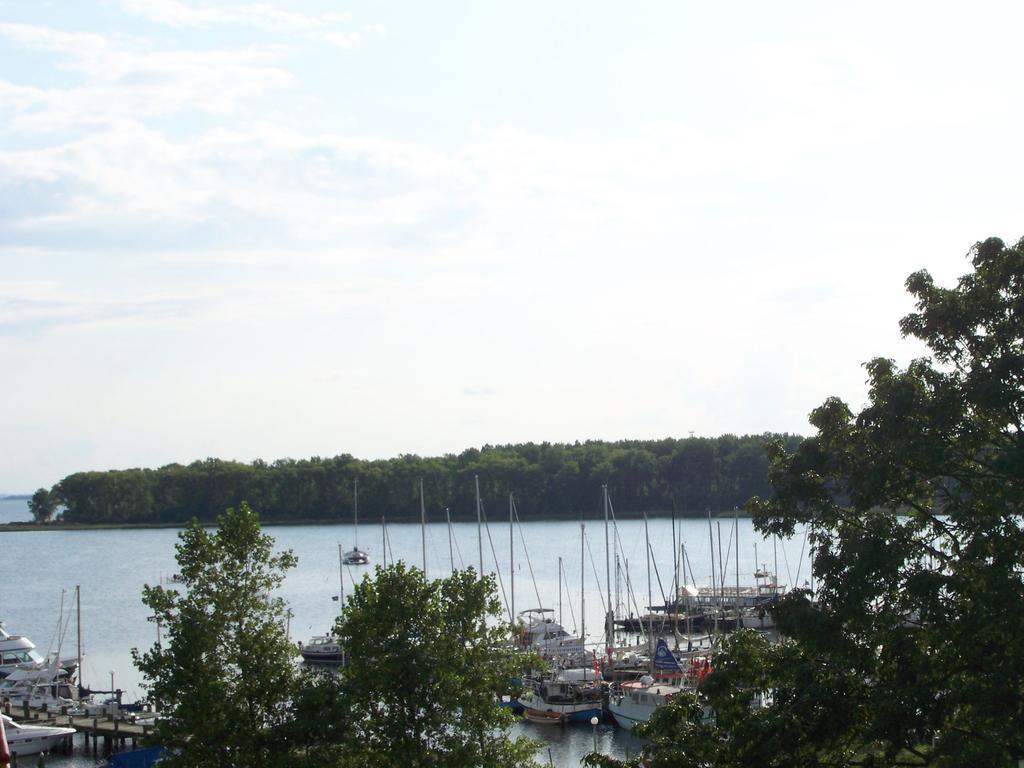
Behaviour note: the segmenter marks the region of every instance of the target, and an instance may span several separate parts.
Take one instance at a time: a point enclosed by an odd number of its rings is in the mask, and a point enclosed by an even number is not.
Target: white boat
[[[369,554],[365,551],[358,548],[358,482],[356,478],[354,485],[354,510],[353,514],[354,518],[353,532],[354,536],[354,544],[353,548],[342,555],[342,563],[345,565],[364,565],[369,563],[370,559]]]
[[[314,636],[308,643],[299,643],[299,652],[305,661],[324,663],[340,663],[344,660],[343,650],[334,637],[330,635]]]
[[[669,701],[684,689],[674,686],[655,683],[651,677],[647,676],[640,680],[624,683],[609,697],[608,708],[618,725],[631,731],[637,723],[647,722],[655,710]]]
[[[52,657],[46,667],[18,669],[11,672],[7,677],[0,681],[0,698],[7,699],[14,707],[22,707],[26,705],[34,709],[45,709],[50,712],[78,715],[98,714],[103,708],[87,698],[83,700],[78,694],[77,686],[72,683],[65,672],[57,664],[56,657]]]
[[[9,751],[13,756],[22,757],[46,752],[60,745],[75,733],[75,729],[63,727],[19,724],[6,715],[0,715],[3,721],[3,725]]]
[[[370,559],[368,553],[355,547],[353,549],[344,553],[342,557],[342,563],[345,565],[364,565],[368,564]]]
[[[583,639],[569,634],[562,625],[544,614],[554,613],[553,609],[535,608],[523,611],[518,614],[526,620],[516,633],[515,644],[519,647],[533,651],[545,658],[576,659],[587,656]]]
[[[36,646],[28,637],[9,634],[0,621],[0,678],[5,677],[16,669],[37,669],[45,667],[48,661],[35,650]],[[68,675],[72,675],[77,669],[77,658],[66,658],[61,660],[60,665]]]
[[[762,630],[771,630],[775,628],[773,609],[777,601],[786,591],[785,586],[779,585],[777,581],[777,576],[764,566],[755,572],[756,586],[758,598],[754,606],[745,612],[742,617],[742,626],[748,628]]]
[[[623,683],[617,686],[609,697],[608,708],[618,725],[631,731],[637,723],[647,722],[657,708],[664,705],[683,690],[693,690],[692,686],[706,675],[711,668],[707,656],[691,655],[686,663],[681,663],[669,648],[665,639],[659,639],[655,653],[650,663],[650,670],[664,679],[658,683],[650,673],[643,675],[640,679]],[[685,688],[664,682],[664,680],[678,681]]]

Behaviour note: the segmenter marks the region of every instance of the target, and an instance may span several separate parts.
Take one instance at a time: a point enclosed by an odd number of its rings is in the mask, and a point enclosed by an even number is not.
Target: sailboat
[[[331,664],[344,662],[344,652],[338,640],[334,635],[332,630],[326,634],[312,637],[310,641],[306,643],[299,642],[299,651],[304,661],[310,662]],[[339,609],[344,611],[344,563],[341,544],[338,545],[339,565],[339,581],[340,593],[331,599],[339,601]]]
[[[358,548],[358,482],[357,478],[354,482],[354,544],[353,548],[342,555],[342,563],[345,565],[365,565],[369,563],[369,554]]]

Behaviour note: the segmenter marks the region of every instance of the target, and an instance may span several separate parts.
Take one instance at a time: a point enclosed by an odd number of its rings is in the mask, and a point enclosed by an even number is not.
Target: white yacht
[[[11,754],[20,757],[42,753],[51,750],[70,738],[76,732],[73,728],[19,724],[6,715],[1,715],[8,748]]]
[[[48,661],[35,650],[36,646],[28,637],[9,634],[0,621],[0,680],[16,669],[43,668]],[[73,658],[61,659],[60,667],[70,676],[77,670],[77,659]]]
[[[299,643],[299,650],[304,660],[309,662],[332,663],[341,663],[344,659],[343,649],[332,635],[314,636],[308,643]]]
[[[523,611],[518,614],[526,620],[518,631],[516,637],[516,645],[536,652],[544,658],[551,659],[555,657],[578,660],[578,658],[586,655],[583,638],[570,635],[561,624],[544,614],[553,613],[553,609],[536,608]]]
[[[620,685],[618,690],[609,697],[608,708],[619,726],[631,730],[638,723],[647,722],[655,710],[669,701],[684,689],[674,686],[655,683],[649,675],[638,681],[627,682]]]

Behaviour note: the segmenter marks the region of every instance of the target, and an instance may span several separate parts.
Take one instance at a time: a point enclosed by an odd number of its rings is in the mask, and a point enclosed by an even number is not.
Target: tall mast
[[[580,596],[581,624],[580,633],[581,641],[585,642],[585,605],[584,601],[585,591],[584,586],[585,564],[585,524],[581,519],[581,571]]]
[[[510,491],[509,496],[509,511],[510,533],[510,612],[512,617],[512,621],[515,622],[514,581],[514,526],[513,522],[514,516],[513,499],[513,495]]]
[[[558,563],[558,623],[564,627],[562,612],[562,557],[558,556]]]
[[[652,596],[651,569],[651,555],[648,526],[648,520],[646,511],[643,516],[644,521],[645,539],[645,547],[647,559],[647,570],[648,604],[647,609],[650,620],[648,629],[649,641],[649,646],[653,646],[654,639],[653,624],[653,611],[651,607],[653,603]],[[651,656],[653,665],[653,653]]]
[[[709,541],[711,572],[711,604],[713,607],[715,601],[716,591],[715,564],[714,541],[712,522],[710,509],[707,510],[708,519]],[[717,631],[717,618],[714,626]]]
[[[476,498],[476,506],[478,529],[479,562],[480,566],[479,577],[483,578],[484,573],[483,550],[482,542],[481,507],[479,484],[479,476],[474,475]]]
[[[358,477],[354,477],[354,496],[353,494],[354,502],[354,549],[358,550]]]
[[[80,585],[76,585],[76,613],[77,617],[76,621],[77,627],[77,670],[79,686],[81,686],[82,678],[82,661],[81,638],[81,616],[80,593]],[[160,629],[159,616],[157,616],[157,626],[158,640],[157,645],[160,646],[160,637],[159,639]]]
[[[734,507],[734,522],[736,546],[735,545],[736,559],[736,564],[735,568],[736,578],[736,627],[737,631],[741,627],[740,608],[740,586],[739,557],[740,549],[738,535],[738,507]]]
[[[426,534],[426,519],[424,495],[422,477],[419,482],[421,514],[421,531],[422,555],[424,579],[426,580],[427,574]]]
[[[452,528],[451,524],[450,511],[448,507],[445,507],[445,510],[448,532],[450,562],[451,572],[455,573],[452,541]]]
[[[612,653],[613,641],[613,617],[611,581],[611,568],[609,534],[609,514],[607,485],[602,485],[605,528],[606,550],[606,578],[607,600],[606,625],[605,629],[607,653],[610,662]]]

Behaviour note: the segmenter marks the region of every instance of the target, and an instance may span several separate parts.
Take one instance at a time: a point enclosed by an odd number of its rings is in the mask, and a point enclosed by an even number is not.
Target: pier
[[[84,736],[86,753],[94,755],[105,755],[139,746],[140,741],[153,730],[154,713],[118,712],[101,715],[76,715],[31,708],[26,705],[13,706],[9,700],[4,700],[2,706],[3,712],[19,722],[36,725],[49,725],[72,728]],[[68,749],[70,750],[70,735]]]

